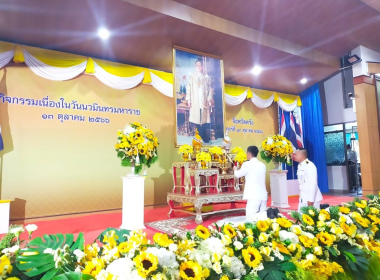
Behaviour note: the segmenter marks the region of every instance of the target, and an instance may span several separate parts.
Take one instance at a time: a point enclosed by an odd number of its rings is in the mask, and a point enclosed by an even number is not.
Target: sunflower
[[[139,153],[143,155],[147,154],[146,153],[146,149],[145,148],[141,148],[140,150],[139,148]]]
[[[100,272],[105,266],[105,262],[103,259],[99,258],[92,258],[91,261],[88,261],[83,271],[81,272],[84,274],[88,274],[94,276],[94,277],[98,275]]]
[[[290,228],[292,226],[292,222],[285,218],[277,218],[277,220],[276,220],[279,225],[284,228]]]
[[[339,211],[342,213],[346,214],[350,213],[350,209],[346,207],[339,207]]]
[[[197,280],[201,280],[203,276],[203,271],[201,266],[197,263],[192,261],[187,261],[189,262],[183,262],[180,267],[180,276],[182,279]]]
[[[305,214],[303,214],[302,217],[303,222],[309,225],[314,225],[314,220],[309,216]]]
[[[266,232],[264,231],[268,230],[269,226],[266,221],[258,221],[256,225],[258,229],[262,232]]]
[[[373,224],[380,224],[380,219],[376,216],[371,214],[367,216],[373,221]]]
[[[322,209],[319,213],[320,216],[319,217],[320,220],[323,220],[323,219],[321,219],[321,215],[323,215],[324,221],[325,220],[330,220],[331,216],[330,218],[330,213],[328,212],[324,209]]]
[[[359,217],[355,219],[357,223],[358,223],[363,227],[368,228],[371,223],[368,219],[360,217]]]
[[[232,226],[227,224],[228,225],[225,225],[223,230],[224,234],[228,235],[231,239],[232,238],[236,236],[236,232]]]
[[[170,244],[174,243],[174,241],[170,239],[169,238],[167,234],[157,233],[153,236],[153,238],[154,242],[158,244],[159,246],[164,247],[169,247]]]
[[[3,274],[5,275],[4,271],[5,269],[7,274],[8,272],[8,274],[12,272],[13,268],[9,259],[6,255],[4,255],[0,257],[0,275]]]
[[[281,253],[290,255],[290,253],[288,249],[283,245],[273,240],[272,243],[274,251],[277,248]]]
[[[238,227],[239,230],[243,232],[246,228],[245,225],[246,224],[239,224]]]
[[[332,244],[333,244],[335,240],[335,236],[326,232],[322,232],[317,234],[317,238],[324,244],[328,246],[332,246]]]
[[[134,122],[131,124],[139,128],[140,126],[141,128],[141,124],[137,122]]]
[[[197,236],[203,239],[206,239],[210,237],[210,233],[208,229],[205,227],[201,225],[198,225],[196,229],[196,231],[195,231]]]
[[[142,253],[135,257],[133,260],[136,266],[139,275],[143,277],[144,278],[146,278],[153,272],[158,269],[158,258],[152,254],[150,253],[142,252]]]
[[[243,249],[242,252],[243,257],[246,264],[251,267],[254,268],[259,266],[262,260],[262,257],[259,251],[255,248],[250,246],[246,249]]]

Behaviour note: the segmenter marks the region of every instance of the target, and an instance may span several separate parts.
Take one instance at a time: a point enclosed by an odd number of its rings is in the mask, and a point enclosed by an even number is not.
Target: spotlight
[[[105,28],[100,28],[98,31],[98,35],[101,39],[105,40],[109,38],[110,34],[110,32]]]
[[[258,66],[256,66],[250,71],[255,75],[259,75],[262,71],[262,67]]]
[[[353,64],[357,63],[361,61],[361,57],[360,59],[357,55],[349,55],[347,59],[349,63]]]
[[[302,84],[306,84],[307,83],[307,79],[306,78],[302,78],[304,79],[300,79],[302,80],[300,81]]]

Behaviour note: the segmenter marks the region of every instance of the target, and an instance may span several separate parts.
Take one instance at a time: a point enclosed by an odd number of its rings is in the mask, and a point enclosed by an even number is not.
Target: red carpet
[[[52,220],[38,221],[34,220],[26,220],[24,225],[32,223],[38,225],[38,230],[33,235],[33,237],[41,236],[45,234],[68,233],[78,234],[79,232],[83,232],[85,236],[86,244],[91,243],[105,228],[112,227],[118,228],[121,224],[122,215],[120,210],[112,213],[90,214],[77,217],[63,218],[62,217]],[[164,205],[154,206],[145,207],[145,223],[147,223],[169,219],[167,215],[170,206]],[[338,205],[343,202],[352,201],[354,197],[336,196],[332,196],[324,195],[324,199],[322,203],[333,205]],[[215,222],[221,218],[221,215],[214,215],[204,217],[204,224],[208,225]],[[298,206],[298,197],[289,197],[290,210],[296,210]],[[174,218],[188,217],[193,215],[176,212]],[[151,238],[157,230],[146,228],[147,235]],[[224,205],[218,205],[214,206],[214,209],[226,209],[230,204],[226,204]],[[245,215],[243,211],[230,213],[229,216]],[[189,226],[190,230],[195,227],[195,223]],[[27,238],[27,234],[23,233],[22,238]],[[244,204],[236,204],[240,207],[244,207]],[[268,202],[268,206],[270,206],[270,199]]]

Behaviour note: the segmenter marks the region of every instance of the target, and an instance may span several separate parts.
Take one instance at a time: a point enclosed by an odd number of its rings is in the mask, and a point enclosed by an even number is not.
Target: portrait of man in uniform
[[[224,108],[223,90],[224,86],[223,79],[223,67],[221,59],[212,57],[195,52],[191,52],[175,48],[174,51],[173,73],[175,73],[174,82],[174,88],[176,100],[176,146],[187,144],[191,144],[197,130],[205,146],[218,146],[222,145],[224,133],[224,117],[225,113]]]

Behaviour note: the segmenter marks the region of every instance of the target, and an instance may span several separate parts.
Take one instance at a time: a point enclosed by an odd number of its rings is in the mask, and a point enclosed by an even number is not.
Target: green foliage
[[[77,249],[83,250],[84,242],[84,238],[82,233],[80,233],[75,243],[73,234],[68,234],[44,235],[43,238],[38,237],[29,242],[26,248],[19,251],[16,258],[16,265],[19,270],[27,276],[32,277],[44,274],[41,280],[49,280],[56,276],[69,271],[74,271],[75,267],[74,265],[76,261],[75,256],[72,252]],[[60,250],[67,261],[67,263],[62,264],[62,266],[56,269],[56,263],[53,255],[44,253],[45,249]],[[34,255],[22,255],[25,253],[38,253]],[[66,247],[65,251],[61,250]]]
[[[16,237],[14,234],[10,233],[10,230],[17,227],[20,227],[20,225],[10,225],[9,230],[9,232],[3,236],[0,240],[0,256],[4,255],[3,254],[2,252],[4,249],[12,247],[17,244]]]
[[[67,272],[63,274],[61,274],[59,275],[54,277],[53,280],[86,280],[95,279],[93,276],[85,274],[83,274],[80,272]]]
[[[365,276],[366,279],[380,280],[380,259],[378,255],[376,254],[371,254],[370,258],[368,260],[369,263],[368,267],[368,271]]]
[[[331,219],[335,219],[335,220],[339,221],[339,206],[330,206],[329,209]]]
[[[263,265],[264,265],[264,269],[258,272],[258,275],[260,279],[271,280],[284,280],[288,279],[286,275],[286,272],[296,271],[296,267],[295,264],[286,260],[287,261],[282,261],[277,258],[272,262],[264,262]]]
[[[245,280],[260,280],[260,278],[252,274],[248,274],[246,275],[245,275],[240,279]]]
[[[287,279],[292,280],[316,280],[316,279],[312,273],[301,268],[297,266],[296,269],[296,270],[291,271],[287,271],[286,274]]]
[[[297,211],[291,211],[290,214],[291,217],[297,222],[301,220],[301,214]]]
[[[272,161],[272,160],[280,163],[285,163],[290,166],[292,166],[292,161],[287,162],[286,158],[284,157],[277,157],[279,156],[274,157],[265,155],[265,153],[262,149],[260,152],[260,154],[261,158],[266,162],[268,163]]]

